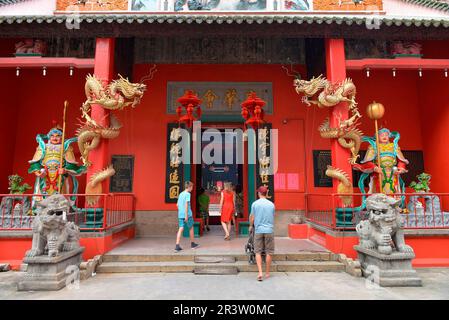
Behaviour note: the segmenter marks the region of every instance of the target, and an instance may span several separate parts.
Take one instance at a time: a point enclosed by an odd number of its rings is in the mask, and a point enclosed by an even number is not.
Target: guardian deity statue
[[[399,146],[400,132],[392,132],[388,129],[384,128],[378,131],[379,138],[380,169],[378,165],[376,141],[375,137],[363,137],[362,140],[370,144],[364,158],[360,164],[355,164],[353,169],[363,172],[358,185],[362,188],[364,180],[370,175],[370,184],[369,193],[381,192],[386,194],[405,193],[405,185],[400,176],[407,172],[407,166],[409,162],[404,156]],[[382,190],[379,190],[379,175],[380,173]]]
[[[35,137],[38,144],[35,154],[29,162],[30,166],[27,172],[35,174],[36,178],[33,194],[52,195],[58,192],[59,187],[58,184],[61,175],[61,193],[66,194],[76,194],[78,191],[78,182],[76,177],[81,175],[86,171],[86,167],[77,163],[71,144],[77,141],[77,138],[66,139],[64,142],[63,157],[61,157],[62,139],[62,130],[58,127],[54,127],[46,134],[39,134]],[[72,187],[70,189],[70,179]]]

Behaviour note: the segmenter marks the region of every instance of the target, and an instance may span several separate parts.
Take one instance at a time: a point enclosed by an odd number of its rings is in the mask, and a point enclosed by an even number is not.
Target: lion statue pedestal
[[[38,211],[33,223],[33,231],[32,248],[26,252],[23,262],[27,264],[27,272],[19,279],[18,286],[19,291],[59,290],[67,285],[70,280],[79,280],[79,267],[82,261],[82,255],[84,248],[80,247],[79,240],[80,230],[73,222],[67,222],[70,206],[69,201],[62,195],[55,194],[38,203]]]
[[[422,286],[421,280],[412,266],[411,262],[415,257],[413,249],[409,246],[405,244],[404,235],[402,228],[402,219],[399,206],[401,200],[390,197],[384,194],[375,194],[367,198],[366,204],[369,216],[368,220],[361,221],[355,228],[359,236],[359,244],[353,247],[358,253],[358,259],[361,265],[363,275],[374,283],[384,287],[403,286]]]

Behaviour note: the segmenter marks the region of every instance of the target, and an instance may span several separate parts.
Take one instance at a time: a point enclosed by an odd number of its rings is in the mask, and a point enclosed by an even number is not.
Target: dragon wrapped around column
[[[350,118],[346,120],[339,119],[339,123],[337,127],[331,127],[329,118],[325,119],[318,129],[322,138],[331,139],[337,139],[339,144],[344,148],[349,150],[351,155],[348,160],[351,165],[356,164],[363,134],[361,130],[357,129],[361,115],[357,107],[357,103],[355,100],[356,92],[356,88],[352,80],[348,78],[340,83],[332,83],[321,75],[318,77],[314,77],[310,80],[295,79],[294,82],[295,91],[302,96],[302,102],[309,106],[316,105],[320,108],[330,108],[335,106],[342,102],[347,102],[349,110],[351,114]],[[339,194],[348,194],[352,193],[352,185],[349,178],[351,173],[346,172],[341,169],[329,166],[326,171],[326,175],[339,181],[337,188]],[[343,205],[348,206],[352,205],[352,198],[342,196]]]
[[[100,124],[92,118],[89,114],[93,105],[98,105],[105,109],[113,111],[123,109],[130,106],[134,108],[139,104],[144,93],[147,87],[143,82],[152,78],[155,68],[152,68],[149,75],[145,77],[138,83],[132,83],[127,79],[119,75],[119,79],[113,81],[108,84],[104,84],[94,75],[88,75],[86,79],[85,88],[86,100],[81,107],[82,117],[81,125],[77,133],[79,147],[83,163],[87,168],[92,164],[89,160],[89,153],[100,145],[101,139],[113,139],[118,137],[122,126],[117,117],[111,112],[109,120],[110,125],[106,127]],[[97,194],[102,193],[102,182],[114,175],[115,171],[111,164],[104,169],[92,175],[86,186],[86,194]],[[87,201],[89,205],[93,205],[98,201],[98,197],[92,196],[87,196]]]

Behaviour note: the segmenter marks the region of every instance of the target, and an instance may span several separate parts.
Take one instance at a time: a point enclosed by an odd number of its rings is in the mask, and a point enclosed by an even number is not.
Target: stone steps
[[[215,257],[233,258],[237,261],[248,261],[248,258],[246,254],[203,254],[177,253],[175,254],[145,254],[147,255],[139,254],[106,254],[102,257],[104,262],[156,262],[193,261],[199,257],[207,257],[211,259]],[[273,255],[273,261],[332,261],[332,254],[329,252],[300,252],[298,253],[279,253]]]
[[[234,274],[237,272],[257,272],[257,265],[251,265],[246,261],[237,261],[234,263],[196,263],[193,261],[121,261],[117,262],[103,262],[97,269],[97,273],[155,273],[159,272],[170,273],[190,273],[194,272],[197,274]],[[273,261],[271,268],[272,272],[342,272],[346,269],[342,263],[335,261],[314,261],[300,260],[292,261]]]

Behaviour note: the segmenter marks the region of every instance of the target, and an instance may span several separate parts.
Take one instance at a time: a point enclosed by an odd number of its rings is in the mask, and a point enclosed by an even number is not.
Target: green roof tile
[[[434,9],[449,13],[449,2],[442,0],[402,0],[408,3],[414,4]]]
[[[109,14],[79,14],[79,22],[90,24],[94,22],[99,23],[107,23],[130,24],[135,23],[142,24],[146,23],[151,24],[188,24],[195,23],[199,24],[203,23],[210,24],[231,24],[254,23],[259,24],[263,23],[312,24],[317,24],[360,25],[367,22],[366,18],[372,20],[374,16],[380,23],[389,26],[393,25],[398,26],[435,26],[441,26],[445,28],[449,28],[449,16],[429,17],[414,17],[410,16],[404,17],[379,15],[375,16],[371,15],[309,15],[277,15],[231,15],[227,16],[221,15],[175,15],[171,14],[145,15]],[[67,19],[74,20],[72,15],[25,16],[0,16],[0,24],[11,24],[27,22],[28,23],[64,23]]]
[[[0,6],[8,5],[13,4],[14,4],[25,1],[26,0],[0,0]]]

